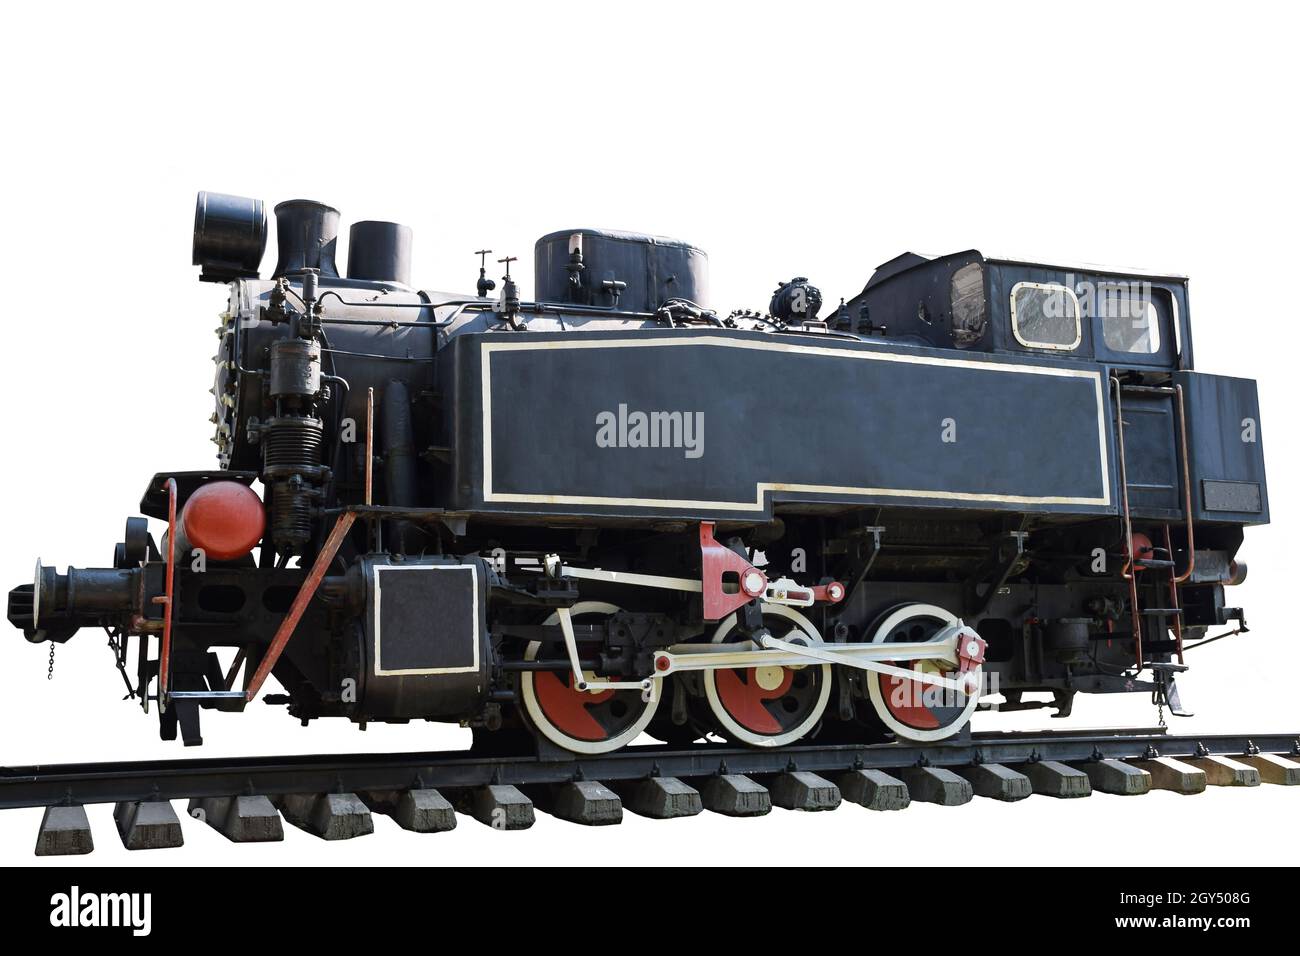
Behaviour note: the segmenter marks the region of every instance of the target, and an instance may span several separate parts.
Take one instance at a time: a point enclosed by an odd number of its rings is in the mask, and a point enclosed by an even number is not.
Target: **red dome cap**
[[[208,558],[221,561],[238,559],[249,553],[260,541],[265,529],[265,514],[261,499],[251,488],[239,482],[222,480],[201,485],[186,501],[180,516],[180,529],[192,548],[201,548]]]

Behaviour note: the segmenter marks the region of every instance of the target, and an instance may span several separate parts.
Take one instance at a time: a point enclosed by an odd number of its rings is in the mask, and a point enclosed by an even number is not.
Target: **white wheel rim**
[[[887,707],[881,686],[880,673],[873,671],[866,671],[869,697],[877,714],[887,727],[900,738],[918,742],[932,742],[952,736],[968,723],[978,704],[979,693],[970,694],[959,718],[941,727],[930,729],[915,728],[897,719]],[[946,626],[959,623],[957,617],[939,606],[926,604],[907,604],[890,613],[876,629],[871,638],[871,643],[883,643],[888,635],[903,621],[916,617],[940,619]]]
[[[537,697],[534,682],[534,671],[522,671],[521,686],[524,708],[531,722],[544,737],[561,748],[574,752],[588,754],[606,753],[623,747],[641,734],[656,712],[661,694],[662,678],[654,678],[654,700],[643,704],[644,708],[640,717],[624,731],[612,737],[597,741],[589,741],[572,737],[554,725],[545,714]],[[622,610],[619,606],[605,602],[588,601],[575,604],[570,610],[572,617],[595,613],[610,615]],[[534,641],[529,643],[525,651],[525,660],[535,660],[542,643]],[[558,614],[552,614],[543,623],[550,626],[558,622]]]
[[[748,744],[761,747],[779,747],[800,739],[813,729],[824,713],[829,700],[832,681],[831,665],[825,664],[821,666],[821,686],[819,696],[808,717],[794,728],[781,734],[771,735],[758,734],[737,722],[722,703],[717,688],[715,670],[703,671],[703,680],[707,702],[713,715],[727,732],[736,739]],[[762,612],[792,621],[813,643],[823,643],[818,630],[804,615],[786,605],[762,604]],[[711,641],[720,644],[736,626],[738,614],[734,612],[718,624]]]

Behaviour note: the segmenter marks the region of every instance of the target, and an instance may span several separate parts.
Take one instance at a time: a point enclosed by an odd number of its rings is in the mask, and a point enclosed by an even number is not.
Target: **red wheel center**
[[[880,675],[881,689],[886,706],[895,717],[902,722],[918,729],[937,729],[942,723],[925,702],[926,690],[934,686],[908,678],[902,678],[891,675]],[[891,662],[896,666],[915,669],[917,661]]]
[[[765,689],[758,682],[756,667],[743,670],[736,669],[720,670],[716,673],[715,682],[719,698],[727,710],[738,723],[755,733],[774,734],[780,733],[785,729],[764,704],[768,701],[778,700],[788,693],[793,683],[794,673],[790,668],[782,668],[782,679],[775,688]]]
[[[539,671],[533,675],[534,691],[539,705],[548,720],[559,730],[572,738],[588,741],[600,741],[608,738],[611,733],[594,717],[589,708],[607,701],[614,696],[615,690],[606,690],[593,693],[577,690],[573,687],[572,674],[547,671]]]

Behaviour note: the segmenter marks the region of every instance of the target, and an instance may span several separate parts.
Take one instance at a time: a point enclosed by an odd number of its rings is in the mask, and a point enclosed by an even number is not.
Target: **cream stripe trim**
[[[475,564],[437,565],[378,565],[374,566],[373,653],[373,674],[380,677],[396,676],[476,673],[480,668],[479,642],[480,638],[478,627],[479,617],[479,597],[478,568]],[[424,571],[465,570],[471,571],[473,631],[472,635],[473,663],[469,666],[434,668],[410,668],[382,669],[380,664],[382,635],[381,620],[382,575],[405,571]]]
[[[534,504],[576,504],[735,511],[762,511],[767,492],[780,491],[979,502],[1107,506],[1111,504],[1104,395],[1101,385],[1102,372],[910,355],[859,349],[841,349],[776,342],[748,342],[717,336],[700,336],[687,339],[661,337],[607,340],[550,340],[539,342],[481,342],[481,381],[483,465],[483,501]],[[782,483],[758,483],[754,501],[720,501],[503,493],[493,491],[491,424],[492,406],[491,357],[494,352],[527,351],[543,349],[601,349],[631,347],[676,347],[711,346],[913,364],[1092,380],[1095,389],[1102,497],[1018,496],[1014,495]]]

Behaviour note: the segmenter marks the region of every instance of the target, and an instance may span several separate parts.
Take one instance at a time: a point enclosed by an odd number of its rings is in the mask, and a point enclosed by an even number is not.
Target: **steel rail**
[[[712,743],[685,749],[666,746],[632,747],[609,755],[585,756],[552,751],[540,756],[485,757],[468,751],[212,758],[0,767],[0,809],[259,794],[330,793],[419,788],[462,790],[493,784],[528,786],[567,783],[575,780],[624,781],[660,776],[705,778],[724,773],[764,776],[793,770],[832,773],[857,769],[900,769],[916,766],[954,767],[980,763],[1024,764],[1040,760],[1083,762],[1105,758],[1192,757],[1210,755],[1238,756],[1256,753],[1300,755],[1300,733],[1169,735],[1152,730],[977,733],[934,744],[807,745],[773,749],[750,749]]]

